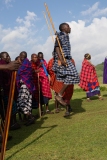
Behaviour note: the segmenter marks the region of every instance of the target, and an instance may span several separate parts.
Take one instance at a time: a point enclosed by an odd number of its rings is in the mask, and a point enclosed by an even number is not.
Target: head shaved
[[[31,56],[31,58],[38,55],[36,53],[35,54],[34,52]]]
[[[27,58],[27,52],[23,51],[20,53],[20,55],[24,55],[25,58]]]
[[[63,31],[64,26],[69,24],[65,23],[61,23],[59,26],[59,30],[62,31]]]

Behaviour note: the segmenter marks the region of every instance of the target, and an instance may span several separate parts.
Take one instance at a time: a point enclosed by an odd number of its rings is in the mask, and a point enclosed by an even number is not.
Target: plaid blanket
[[[50,99],[52,98],[52,96],[50,88],[49,81],[48,77],[47,77],[43,67],[42,66],[38,68],[38,67],[40,63],[40,61],[36,62],[38,63],[33,63],[32,61],[32,68],[35,70],[39,69],[40,70],[39,74],[39,78],[40,90],[42,94],[42,96],[46,97]],[[33,74],[33,78],[35,85],[37,89],[36,96],[35,94],[36,97],[35,98],[39,97],[38,96],[38,78],[37,73],[34,72]],[[45,60],[43,60],[43,63],[46,69],[47,69],[47,64]]]
[[[30,61],[26,58],[25,58],[22,64],[18,70],[16,79],[17,83],[18,91],[20,89],[21,85],[20,84],[20,80],[24,81],[23,82],[27,87],[32,94],[35,89],[32,76],[32,69]]]
[[[20,88],[17,100],[17,107],[18,111],[24,114],[26,114],[30,113],[31,115],[32,107],[32,95],[29,90],[25,84],[22,84]]]
[[[90,85],[92,90],[93,89],[94,89],[99,86],[99,84],[95,68],[92,64],[91,66],[91,64],[88,60],[84,59],[82,63],[82,67],[80,75],[80,82],[79,86],[86,91],[89,91],[90,89]]]
[[[79,83],[79,76],[77,72],[76,68],[72,62],[71,59],[72,59],[71,54],[71,50],[69,38],[68,34],[67,34],[63,32],[59,32],[61,33],[57,33],[62,49],[65,58],[67,63],[67,66],[59,65],[58,62],[58,55],[55,51],[55,48],[59,46],[57,42],[57,40],[56,40],[54,48],[54,61],[53,68],[52,68],[56,75],[57,80],[69,85],[70,84],[74,84]]]
[[[57,35],[59,39],[60,43],[61,46],[64,54],[65,59],[66,57],[70,59],[72,58],[71,55],[71,47],[69,37],[69,35],[63,32],[57,32]],[[59,46],[59,45],[56,39],[55,43],[55,47],[58,46]]]
[[[106,84],[107,84],[107,58],[105,58],[104,63],[103,76],[103,83]]]

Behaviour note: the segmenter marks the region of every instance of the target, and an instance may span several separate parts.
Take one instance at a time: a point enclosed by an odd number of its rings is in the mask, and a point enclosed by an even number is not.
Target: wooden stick
[[[56,34],[56,30],[53,23],[50,13],[48,7],[46,3],[44,3],[44,5],[46,9],[49,19],[53,29],[54,33],[55,34]],[[62,57],[65,63],[66,63],[66,58],[65,60],[64,54],[62,50],[58,36],[56,36],[57,41],[59,46]],[[66,64],[66,66],[67,66],[67,65]]]
[[[8,103],[6,115],[5,121],[4,132],[3,137],[3,141],[1,151],[1,159],[0,160],[4,160],[5,156],[6,147],[7,143],[8,133],[9,132],[10,120],[12,108],[13,101],[15,88],[16,76],[16,72],[13,72],[12,75],[10,89]]]
[[[41,110],[40,97],[40,90],[39,77],[39,73],[37,73],[38,75],[38,84],[39,96],[39,113],[41,119]]]
[[[0,126],[1,135],[3,138],[3,129],[1,125]],[[1,119],[1,121],[2,121],[2,120]]]
[[[52,38],[53,44],[54,42],[54,38],[52,34],[52,32],[50,28],[50,26],[48,22],[48,20],[46,16],[46,14],[47,13],[43,12],[45,18],[48,28],[49,31]],[[58,63],[61,64],[59,61],[58,59]],[[54,79],[55,79],[55,78],[54,77]]]
[[[4,128],[4,123],[2,117],[1,118],[1,123],[0,127],[2,136],[3,138]]]
[[[2,101],[1,99],[2,102],[3,112],[5,118],[5,110],[3,98],[2,97]]]
[[[1,127],[0,125],[1,131],[2,136],[3,138],[4,126],[5,120],[4,122],[1,116],[0,119],[1,117]],[[3,115],[5,119],[5,109],[4,105],[3,98],[1,100],[2,103]],[[2,129],[2,127],[3,127],[3,128]]]
[[[52,38],[53,43],[54,42],[54,38],[53,38],[51,29],[48,22],[45,12],[43,12],[45,18],[49,31]]]

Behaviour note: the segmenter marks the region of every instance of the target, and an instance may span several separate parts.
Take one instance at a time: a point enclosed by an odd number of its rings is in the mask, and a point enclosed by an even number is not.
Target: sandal
[[[87,102],[90,102],[92,100],[89,98],[87,98]]]
[[[100,97],[99,95],[99,100],[104,100],[101,95]]]
[[[56,99],[61,105],[66,106],[67,104],[67,102],[66,104],[62,98],[62,96],[58,94],[56,97]]]
[[[64,118],[65,117],[66,117],[70,116],[70,112],[65,112]]]
[[[46,110],[46,114],[53,114],[55,113],[48,110]]]
[[[55,111],[55,113],[59,113],[60,111],[58,107]]]

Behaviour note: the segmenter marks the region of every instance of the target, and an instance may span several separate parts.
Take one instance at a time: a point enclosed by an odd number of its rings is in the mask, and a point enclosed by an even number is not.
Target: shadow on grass
[[[69,116],[71,117],[73,115],[87,111],[82,107],[82,101],[84,100],[80,99],[74,99],[72,100],[71,100],[70,104],[73,111],[73,113]],[[50,111],[51,110],[54,110],[55,109],[55,105],[54,100],[49,106]],[[59,107],[66,109],[66,107],[62,107],[64,106],[59,105]],[[69,117],[64,117],[67,118]]]
[[[94,96],[89,98],[92,100],[97,100],[98,98],[98,96]],[[87,101],[87,99],[88,98],[84,97],[82,99]]]
[[[48,117],[44,116],[46,117],[42,117],[40,120],[36,121],[38,120],[35,120],[35,124],[29,125],[31,126],[26,126],[21,122],[20,121],[21,128],[17,130],[11,131],[9,131],[9,135],[12,135],[13,139],[10,141],[8,141],[7,145],[9,149],[15,145],[16,145],[20,143],[26,139],[27,138],[38,129],[47,128],[50,128],[50,127],[41,127],[42,125]],[[52,130],[52,129],[54,126],[52,126],[51,125],[51,129],[49,129],[49,131]],[[45,133],[44,134],[48,133],[48,131]]]
[[[19,153],[21,151],[36,141],[49,132],[56,127],[58,126],[56,125],[52,125],[54,126],[46,127],[41,127],[41,129],[46,128],[50,128],[48,130],[43,133],[34,140],[33,140],[29,143],[15,152],[10,156],[6,159],[8,160],[12,158],[11,157],[15,156],[15,154]],[[27,130],[28,130],[28,129],[27,128]],[[30,130],[30,129],[29,128],[29,130]]]
[[[84,100],[80,99],[74,99],[72,100],[71,101],[71,106],[73,111],[72,115],[73,115],[87,111],[82,107],[82,101]]]
[[[104,95],[103,96],[103,97],[107,97],[107,94],[106,94]]]

